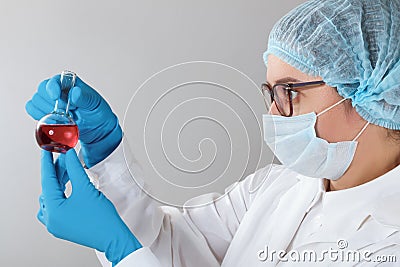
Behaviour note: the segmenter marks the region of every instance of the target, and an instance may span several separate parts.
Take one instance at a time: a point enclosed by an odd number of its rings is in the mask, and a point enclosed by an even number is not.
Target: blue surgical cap
[[[339,94],[343,97],[351,100],[359,115],[371,123],[390,129],[400,130],[400,0],[315,0],[304,3],[279,20],[270,33],[268,48],[264,55],[265,64],[267,64],[267,55],[273,54],[301,71],[312,76],[320,76],[329,86],[336,87]]]

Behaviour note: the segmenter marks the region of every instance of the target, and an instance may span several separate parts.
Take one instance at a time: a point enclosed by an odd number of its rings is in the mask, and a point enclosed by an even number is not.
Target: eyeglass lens
[[[291,98],[291,93],[289,90],[288,91],[284,85],[275,85],[273,88],[273,92],[274,100],[280,113],[285,116],[289,116],[291,109],[291,101],[290,96]]]

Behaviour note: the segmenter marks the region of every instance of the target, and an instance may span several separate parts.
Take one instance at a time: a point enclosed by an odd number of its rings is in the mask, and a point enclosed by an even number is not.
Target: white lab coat
[[[153,266],[151,267],[186,266],[191,267],[240,266],[311,266],[310,261],[284,260],[272,255],[266,259],[266,251],[294,250],[298,251],[313,250],[321,256],[324,250],[331,248],[341,251],[338,247],[338,239],[348,244],[346,249],[354,251],[368,250],[369,259],[376,260],[378,256],[396,258],[397,263],[387,263],[378,266],[400,266],[400,166],[367,184],[349,189],[325,193],[324,180],[302,176],[280,165],[268,165],[229,187],[226,194],[218,200],[200,207],[179,209],[160,205],[140,189],[145,184],[139,167],[129,151],[121,144],[109,157],[87,171],[96,187],[100,190],[113,202],[121,216],[144,247],[128,255],[116,267]],[[364,262],[360,263],[331,259],[325,254],[324,262],[318,266],[377,266],[379,262]],[[220,194],[214,193],[200,196],[188,201],[187,205],[204,203],[219,198]],[[111,266],[102,253],[96,252],[103,266]]]

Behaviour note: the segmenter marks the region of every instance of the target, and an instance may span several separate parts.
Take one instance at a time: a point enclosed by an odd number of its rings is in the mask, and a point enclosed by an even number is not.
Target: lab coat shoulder
[[[389,195],[379,199],[375,205],[372,212],[372,217],[379,223],[383,225],[388,227],[392,227],[400,230],[400,191],[393,194]]]
[[[202,209],[202,207],[212,204],[218,206],[224,205],[228,202],[230,207],[234,209],[238,221],[241,221],[243,217],[258,196],[271,187],[282,173],[289,171],[281,165],[273,164],[269,164],[259,169],[247,176],[242,180],[233,183],[225,189],[225,193],[222,195],[218,193],[212,193],[200,195],[189,200],[184,204],[184,209],[190,213],[195,213],[200,214],[207,209]],[[281,186],[285,186],[285,184],[280,183]]]
[[[227,250],[239,227],[245,215],[252,205],[260,192],[274,182],[283,170],[281,166],[275,165],[268,165],[251,174],[241,181],[236,182],[226,188],[224,194],[216,193],[204,194],[193,198],[187,201],[181,210],[174,207],[165,206],[161,207],[167,219],[164,224],[163,232],[174,233],[169,236],[171,240],[167,243],[172,243],[172,254],[179,250],[179,255],[171,256],[176,261],[178,257],[180,262],[175,262],[174,266],[219,266],[223,260]],[[161,257],[165,248],[161,248],[159,244],[164,243],[157,240],[151,247],[157,257]],[[206,259],[210,260],[202,264],[199,258]],[[160,240],[165,239],[165,235],[159,235]],[[196,264],[192,262],[197,257]],[[181,253],[185,257],[179,258]]]
[[[211,230],[219,235],[224,232],[232,238],[244,216],[259,196],[267,193],[273,198],[286,191],[291,186],[298,182],[297,174],[281,165],[273,164],[270,164],[257,170],[241,181],[236,182],[227,187],[224,194],[214,193],[205,194],[191,199],[186,202],[184,206],[184,213],[189,217],[191,222],[197,222],[197,226],[201,229],[202,233],[210,233]],[[213,210],[217,211],[218,220],[212,221],[210,216]],[[225,231],[216,225],[209,225],[217,223],[225,226]],[[277,178],[285,176],[283,180]]]
[[[286,189],[298,181],[295,174],[279,165],[268,165],[251,174],[241,181],[237,182],[226,188],[225,194],[211,193],[198,196],[187,201],[182,209],[166,206],[159,207],[165,215],[159,235],[153,244],[129,255],[119,263],[117,267],[142,266],[137,263],[147,264],[147,260],[157,267],[155,259],[163,266],[219,266],[223,260],[226,252],[245,214],[251,207],[258,195],[268,191],[272,194],[277,194]],[[285,173],[285,182],[275,182]]]

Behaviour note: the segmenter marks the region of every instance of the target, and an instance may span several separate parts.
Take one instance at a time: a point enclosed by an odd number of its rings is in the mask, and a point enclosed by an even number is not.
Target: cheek
[[[335,112],[328,112],[324,114],[317,118],[317,122],[315,127],[317,136],[331,143],[334,143],[344,141],[350,141],[354,138],[357,133],[354,130],[354,125],[351,124],[347,118],[344,109],[339,110],[335,110]]]

